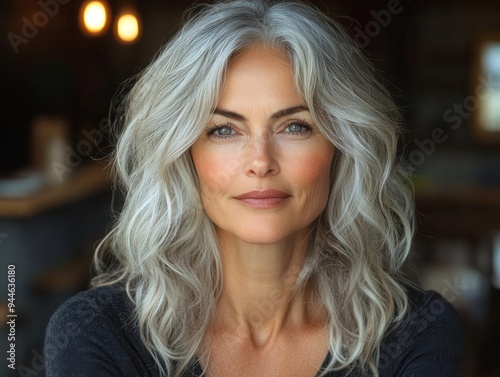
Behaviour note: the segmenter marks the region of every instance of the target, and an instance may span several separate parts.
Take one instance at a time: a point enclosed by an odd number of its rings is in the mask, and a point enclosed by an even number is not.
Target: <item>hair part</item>
[[[369,370],[377,377],[379,347],[387,329],[401,321],[409,306],[403,283],[409,283],[400,270],[409,253],[414,230],[412,194],[407,184],[407,173],[396,159],[399,113],[388,92],[376,78],[371,64],[339,25],[314,7],[298,2],[236,0],[204,5],[161,50],[155,59],[142,73],[127,97],[124,116],[119,122],[123,127],[113,158],[118,181],[126,196],[124,207],[112,230],[100,245],[95,257],[96,276],[91,283],[95,286],[124,281],[129,296],[135,305],[135,313],[142,339],[164,375],[178,377],[196,360],[215,317],[217,300],[221,293],[223,274],[214,228],[201,203],[199,182],[188,150],[207,123],[217,103],[230,60],[249,45],[262,44],[285,51],[293,67],[296,87],[321,131],[337,148],[332,167],[330,196],[325,210],[313,224],[308,253],[294,286],[298,290],[310,283],[328,313],[329,347],[332,357],[321,375],[346,368]],[[108,250],[116,262],[111,267],[106,263]],[[207,361],[210,355],[206,351],[201,357]]]

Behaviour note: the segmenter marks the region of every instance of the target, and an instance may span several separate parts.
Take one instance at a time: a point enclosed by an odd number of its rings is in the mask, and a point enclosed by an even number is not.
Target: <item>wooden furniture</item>
[[[59,184],[46,187],[31,196],[19,198],[0,198],[0,217],[9,218],[20,218],[33,216],[47,210],[81,199],[103,190],[111,185],[108,179],[109,171],[106,167],[106,162],[90,162],[74,169],[73,173],[68,173],[67,178]]]

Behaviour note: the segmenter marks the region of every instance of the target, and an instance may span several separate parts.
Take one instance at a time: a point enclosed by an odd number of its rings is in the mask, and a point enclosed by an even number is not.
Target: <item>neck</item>
[[[217,306],[218,316],[217,321],[221,331],[236,331],[239,338],[251,339],[255,347],[262,347],[271,343],[280,333],[293,328],[312,324],[318,320],[317,305],[313,306],[313,297],[311,287],[305,287],[296,292],[293,289],[306,255],[307,231],[301,234],[297,234],[275,244],[265,245],[250,244],[223,232],[218,230],[218,236],[221,247],[222,266],[224,273],[222,295]]]

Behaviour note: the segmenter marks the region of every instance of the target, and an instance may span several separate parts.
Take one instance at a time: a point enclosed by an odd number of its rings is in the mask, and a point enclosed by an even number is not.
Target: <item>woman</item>
[[[372,67],[338,25],[312,7],[299,3],[237,0],[207,6],[191,19],[144,71],[127,98],[123,129],[114,156],[115,167],[127,198],[115,227],[101,245],[95,261],[99,273],[93,281],[93,288],[69,300],[54,314],[48,327],[45,351],[49,376],[158,376],[343,376],[352,370],[355,375],[390,376],[453,376],[457,371],[461,350],[460,322],[455,311],[440,295],[412,287],[399,270],[409,253],[413,231],[413,205],[404,170],[395,159],[398,113],[386,90],[374,77]]]

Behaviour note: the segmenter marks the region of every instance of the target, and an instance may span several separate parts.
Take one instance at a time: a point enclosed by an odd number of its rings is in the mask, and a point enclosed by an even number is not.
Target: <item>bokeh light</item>
[[[128,43],[135,41],[139,35],[139,22],[136,16],[132,14],[127,13],[120,16],[117,22],[117,26],[116,30],[118,38],[122,41]]]
[[[106,2],[102,1],[87,1],[82,4],[80,12],[80,16],[82,31],[90,35],[98,35],[102,34],[105,30],[109,22],[109,7]]]

